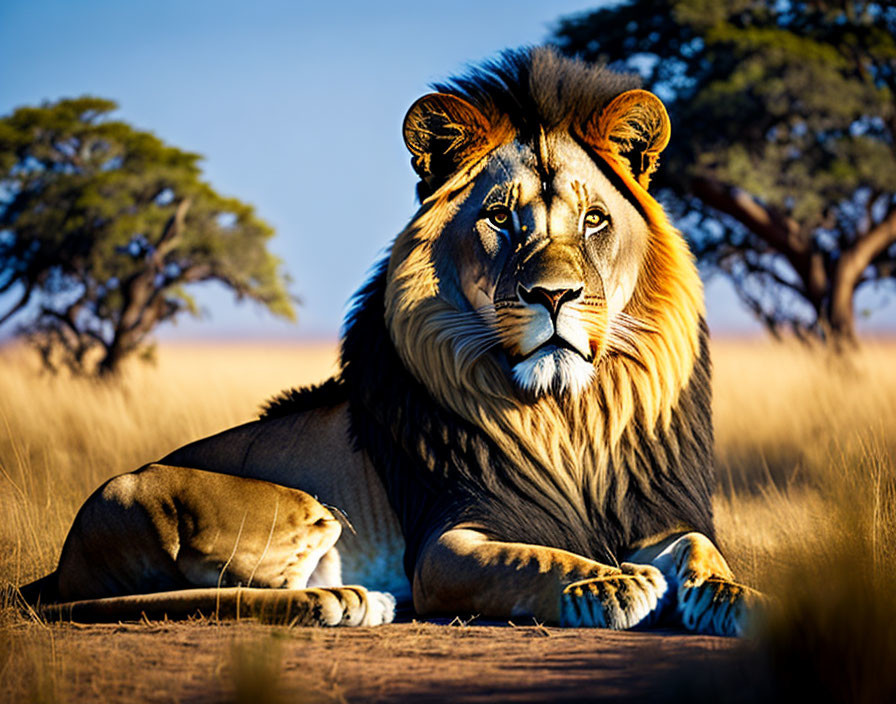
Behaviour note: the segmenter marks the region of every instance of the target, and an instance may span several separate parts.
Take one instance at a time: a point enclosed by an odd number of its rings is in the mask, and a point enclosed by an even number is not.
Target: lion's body
[[[402,566],[404,544],[399,523],[374,468],[365,453],[355,451],[348,442],[349,424],[347,404],[336,399],[335,405],[322,408],[302,410],[277,417],[268,417],[183,447],[160,461],[164,463],[203,469],[261,480],[303,491],[325,505],[338,508],[352,528],[343,530],[336,549],[340,559],[342,583],[362,584],[371,589],[393,593],[399,600],[410,597],[410,587]]]
[[[371,625],[392,620],[394,601],[385,591],[407,601],[411,589],[402,569],[403,543],[400,528],[379,481],[366,457],[347,446],[347,409],[344,403],[249,423],[186,446],[136,472],[113,478],[94,493],[79,511],[67,538],[55,573],[21,589],[27,601],[43,603],[45,616],[100,621],[156,615],[174,618],[198,613],[231,617],[239,615],[319,625]],[[350,520],[350,529],[340,531],[339,521],[325,506],[335,507]],[[364,584],[366,589],[328,590],[346,584]],[[152,595],[135,600],[128,595]]]
[[[319,603],[315,583],[337,588],[341,578],[412,599],[419,614],[478,614],[489,618],[533,617],[541,622],[621,628],[670,621],[701,632],[738,634],[756,594],[736,583],[713,541],[710,369],[700,281],[687,246],[646,188],[669,134],[668,119],[658,98],[634,88],[632,79],[559,57],[548,49],[514,53],[417,101],[406,116],[404,137],[420,179],[421,207],[361,292],[347,321],[340,374],[318,388],[288,392],[270,403],[260,420],[179,449],[148,470],[156,483],[137,497],[145,511],[158,500],[173,502],[182,475],[194,495],[195,523],[210,524],[195,535],[223,532],[226,541],[197,550],[179,527],[170,540],[138,520],[136,548],[110,551],[126,564],[170,562],[192,587],[216,587],[227,574],[231,584],[285,587],[291,598]],[[82,509],[57,570],[57,582],[82,585],[62,598],[99,597],[115,566],[71,558],[84,533],[96,551],[115,539],[101,525],[129,500],[105,488]],[[272,499],[310,517],[291,529],[303,536],[315,529],[313,515],[331,515],[318,502],[337,508],[355,527],[336,544],[295,554],[286,573],[280,564],[289,554],[290,532],[270,510]],[[346,594],[343,622],[364,623],[392,618],[382,596],[360,590]],[[220,491],[196,469],[215,472],[230,489]],[[118,581],[120,595],[155,585]],[[177,556],[186,546],[198,553],[184,570]],[[239,546],[249,516],[252,540]],[[231,546],[231,559],[222,565],[222,545]],[[182,588],[185,583],[170,580],[156,588]],[[111,487],[134,483],[127,475]]]

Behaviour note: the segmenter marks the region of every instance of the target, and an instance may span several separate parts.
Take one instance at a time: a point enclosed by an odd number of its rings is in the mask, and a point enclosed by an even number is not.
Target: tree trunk
[[[842,252],[837,262],[830,282],[829,303],[826,309],[826,319],[821,321],[834,350],[839,353],[845,353],[857,347],[854,310],[854,293],[865,264],[856,254],[856,249],[850,249]]]
[[[863,236],[857,239],[850,248],[842,250],[832,275],[828,321],[832,341],[836,350],[840,352],[849,351],[857,346],[854,311],[854,296],[864,273],[877,255],[887,249],[896,239],[896,208],[891,208],[889,213]]]
[[[180,202],[171,218],[167,222],[157,243],[155,254],[147,269],[138,272],[121,285],[124,300],[120,318],[115,330],[113,340],[106,347],[106,354],[99,364],[97,370],[99,375],[105,377],[114,376],[119,371],[122,361],[138,347],[143,337],[163,318],[164,306],[155,296],[160,292],[156,287],[155,278],[164,265],[164,255],[179,239],[192,199],[188,197]]]
[[[835,286],[831,299],[831,303],[827,325],[830,342],[837,353],[846,353],[852,351],[859,345],[855,327],[855,320],[853,302],[853,290],[845,286]]]
[[[106,353],[97,368],[98,375],[102,378],[108,378],[116,376],[120,370],[122,361],[127,356],[127,352],[122,346],[113,344],[106,348]]]

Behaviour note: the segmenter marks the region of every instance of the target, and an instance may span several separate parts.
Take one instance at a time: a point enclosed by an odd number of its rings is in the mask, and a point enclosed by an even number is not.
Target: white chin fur
[[[519,387],[539,395],[553,390],[559,393],[568,392],[574,395],[581,393],[591,382],[594,374],[594,367],[579,355],[567,349],[550,346],[535,352],[529,357],[513,367],[513,376]]]

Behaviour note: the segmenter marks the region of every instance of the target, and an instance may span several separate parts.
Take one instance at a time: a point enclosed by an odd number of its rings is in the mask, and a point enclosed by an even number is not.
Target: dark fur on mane
[[[349,396],[351,432],[357,449],[367,453],[383,481],[391,503],[398,516],[406,541],[405,567],[411,578],[421,549],[429,537],[457,524],[471,522],[486,526],[491,538],[557,547],[609,564],[621,559],[627,548],[640,539],[672,529],[689,528],[714,538],[711,504],[712,452],[709,364],[706,331],[702,331],[701,355],[688,387],[683,390],[670,428],[653,436],[639,431],[636,445],[620,447],[619,464],[609,475],[611,482],[625,481],[628,485],[623,506],[609,500],[599,505],[594,497],[586,497],[589,522],[578,521],[562,506],[546,505],[526,486],[520,486],[520,475],[507,457],[484,432],[438,404],[404,366],[392,344],[384,320],[384,296],[387,266],[385,260],[358,294],[348,318],[342,350],[343,376]],[[634,478],[637,470],[646,470],[653,479],[651,486],[642,486]]]
[[[344,402],[349,398],[344,382],[340,378],[336,377],[327,380],[321,384],[284,390],[279,394],[265,402],[259,415],[259,419],[270,419],[283,417],[325,407],[332,407]]]
[[[521,141],[527,141],[537,135],[539,128],[548,132],[558,129],[567,129],[571,123],[583,124],[602,109],[615,97],[625,91],[640,87],[641,82],[638,76],[613,72],[602,66],[571,60],[560,55],[551,46],[504,51],[498,59],[470,69],[465,75],[432,85],[435,90],[457,96],[469,102],[487,117],[505,116],[509,118]]]

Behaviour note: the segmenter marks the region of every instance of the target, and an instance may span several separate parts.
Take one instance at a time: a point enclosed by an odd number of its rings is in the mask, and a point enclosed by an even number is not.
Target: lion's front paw
[[[747,633],[751,625],[765,607],[766,599],[761,593],[746,586],[722,578],[709,578],[696,583],[685,582],[679,589],[678,600],[678,610],[682,623],[686,629],[703,634],[725,636],[741,636]]]
[[[667,589],[667,583],[661,572],[652,566],[623,563],[619,574],[576,582],[566,587],[562,593],[561,614],[561,624],[567,626],[601,627],[616,629],[626,629],[649,622],[661,610]]]
[[[369,626],[380,625],[390,623],[394,620],[396,600],[392,594],[385,592],[367,591],[367,611],[362,625]]]

